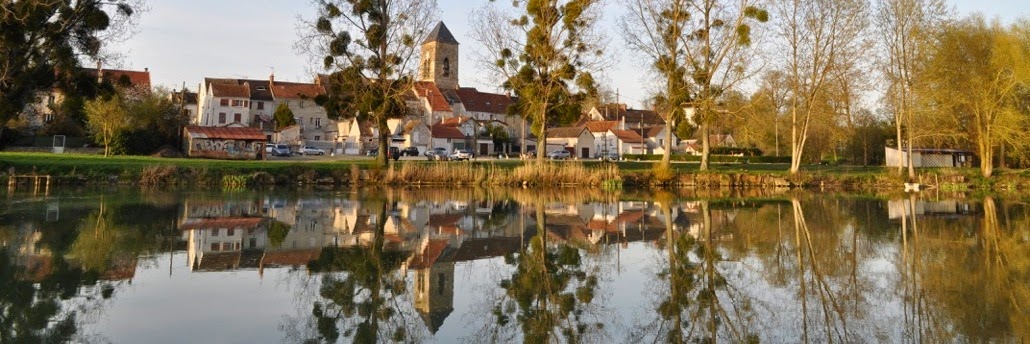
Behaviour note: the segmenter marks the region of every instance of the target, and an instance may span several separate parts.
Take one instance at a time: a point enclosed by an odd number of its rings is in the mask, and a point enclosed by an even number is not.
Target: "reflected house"
[[[2,242],[8,255],[13,258],[13,265],[19,269],[14,276],[19,280],[35,282],[37,283],[42,281],[53,272],[53,252],[48,248],[40,243],[43,233],[39,231],[34,223],[22,223],[17,225],[16,234],[12,240]]]
[[[975,211],[969,203],[961,203],[956,200],[939,200],[935,201],[915,200],[915,216],[957,217],[970,214]],[[913,215],[912,203],[906,199],[888,200],[888,218],[892,220]]]
[[[215,218],[187,219],[180,227],[187,242],[187,262],[192,271],[218,271],[257,267],[256,261],[252,256],[259,254],[265,243],[264,239],[267,228],[268,219],[257,217],[231,217],[229,218]],[[244,239],[247,239],[246,255],[244,255]]]

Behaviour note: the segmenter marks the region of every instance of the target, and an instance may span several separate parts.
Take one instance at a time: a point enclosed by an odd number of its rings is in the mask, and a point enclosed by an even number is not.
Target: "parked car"
[[[446,149],[442,147],[438,147],[431,149],[427,150],[424,154],[428,160],[448,160],[448,155]]]
[[[571,155],[567,150],[562,149],[558,150],[552,151],[547,154],[547,157],[551,159],[568,159],[572,156]]]
[[[325,155],[326,153],[324,150],[317,148],[313,146],[304,146],[301,150],[301,154],[306,155]]]
[[[417,147],[408,147],[400,151],[403,157],[404,156],[418,156],[419,152]]]
[[[273,148],[272,149],[272,155],[279,156],[289,156],[292,154],[291,150],[288,145],[282,144],[275,144]]]
[[[271,143],[265,143],[264,148],[265,146],[265,152],[270,154],[274,152],[273,151],[275,145]]]
[[[455,149],[453,153],[449,155],[449,159],[454,160],[470,160],[473,156],[471,152],[469,150],[465,149]]]
[[[618,153],[613,151],[610,151],[606,152],[599,152],[593,157],[600,159],[600,160],[615,161],[619,160],[620,157]]]

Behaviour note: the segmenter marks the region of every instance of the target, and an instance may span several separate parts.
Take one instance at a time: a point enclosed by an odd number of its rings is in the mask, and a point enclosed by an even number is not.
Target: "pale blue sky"
[[[180,89],[183,82],[193,91],[204,77],[234,77],[267,78],[274,67],[277,80],[311,81],[307,59],[293,52],[293,44],[297,39],[295,25],[298,15],[311,16],[311,4],[304,0],[163,0],[151,2],[151,11],[140,19],[139,34],[115,48],[125,52],[126,57],[119,67],[138,69],[149,68],[154,84]],[[471,10],[483,5],[486,0],[439,0],[440,19],[444,21],[461,44],[460,83],[487,91],[497,91],[487,72],[478,68],[467,52],[478,47],[468,34]],[[608,89],[619,89],[622,101],[636,107],[647,97],[643,68],[630,57],[624,56],[604,72]],[[1030,0],[952,0],[952,4],[959,15],[978,12],[1010,22],[1015,18],[1030,16]],[[610,49],[618,47],[621,41],[614,23],[620,11],[618,0],[607,0],[603,14],[605,31],[612,35]],[[510,2],[498,1],[502,5]]]

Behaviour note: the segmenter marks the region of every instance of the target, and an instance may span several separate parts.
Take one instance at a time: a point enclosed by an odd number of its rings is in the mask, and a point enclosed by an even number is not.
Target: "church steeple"
[[[436,83],[439,89],[458,89],[458,53],[459,43],[443,22],[439,22],[423,41],[419,72],[419,81],[427,81]]]

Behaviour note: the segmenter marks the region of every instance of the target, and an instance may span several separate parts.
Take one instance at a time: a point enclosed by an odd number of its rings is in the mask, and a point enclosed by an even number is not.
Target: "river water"
[[[1020,343],[1030,339],[1030,211],[1026,198],[933,193],[877,196],[806,192],[578,191],[574,189],[539,191],[516,189],[380,189],[228,191],[158,191],[115,189],[57,189],[46,195],[18,190],[0,194],[0,343],[65,342],[157,343],[484,342],[541,342],[912,343],[979,342]]]

